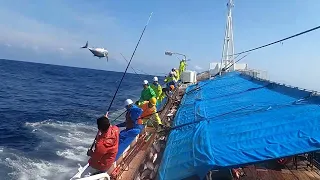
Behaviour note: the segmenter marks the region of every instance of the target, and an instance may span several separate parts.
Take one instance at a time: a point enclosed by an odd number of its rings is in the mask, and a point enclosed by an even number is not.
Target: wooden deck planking
[[[256,179],[257,177],[257,173],[255,168],[252,164],[251,166],[244,167],[243,170],[245,172],[246,176],[242,177],[241,179],[245,180],[249,180]]]
[[[124,180],[128,180],[133,179],[136,174],[136,173],[140,173],[138,172],[140,164],[143,163],[143,162],[146,157],[150,147],[151,147],[155,137],[157,133],[156,134],[155,130],[150,130],[154,128],[151,128],[147,127],[146,130],[149,132],[153,131],[153,134],[151,138],[141,149],[132,160],[129,165],[127,169],[123,172],[119,178],[116,179],[120,180],[118,179]],[[172,100],[168,99],[168,102],[163,111],[159,113],[159,115],[162,121],[166,119],[166,116],[170,110],[173,106],[173,104]],[[177,95],[178,93],[178,91],[176,91],[174,95],[181,99],[182,97]]]
[[[295,176],[294,176],[290,170],[286,169],[284,170],[282,170],[282,174],[283,180],[300,180]]]
[[[300,167],[296,170],[283,169],[280,171],[265,169],[256,169],[256,167],[252,165],[250,166],[243,167],[243,171],[244,171],[246,175],[245,176],[240,178],[240,180],[320,180],[320,175],[316,172],[311,170],[311,168],[304,167]]]

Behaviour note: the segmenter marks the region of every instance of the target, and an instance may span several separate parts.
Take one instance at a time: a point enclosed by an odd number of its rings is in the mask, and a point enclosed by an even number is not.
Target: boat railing
[[[254,69],[245,69],[241,70],[238,70],[241,72],[247,75],[251,76],[255,78],[263,79],[264,80],[268,80],[268,75],[267,71]]]
[[[82,177],[82,175],[84,172],[89,166],[88,162],[83,168],[80,164],[79,166],[77,174],[76,174],[71,178],[69,179],[71,180],[75,180],[79,179],[84,180],[98,180],[102,179],[105,180],[109,180],[111,179],[109,174],[107,172],[94,175],[89,176],[91,175],[89,175],[84,177]]]
[[[111,179],[108,173],[99,173],[101,174],[97,174],[95,175],[82,178],[80,179],[83,180],[102,180],[100,179],[106,180],[110,180]]]
[[[125,172],[124,168],[120,168],[123,166],[128,166],[134,157],[137,150],[139,150],[148,140],[154,132],[154,131],[149,128],[145,126],[140,134],[137,135],[133,140],[125,149],[121,154],[117,160],[111,166],[106,173],[96,174],[98,175],[92,175],[88,174],[88,170],[89,164],[87,164],[84,166],[79,165],[78,172],[69,180],[75,180],[79,179],[84,180],[97,180],[101,179],[106,180],[110,180],[110,177],[115,178],[117,178],[124,170]],[[159,112],[163,110],[167,104],[169,98],[165,98],[161,104],[156,108],[159,108]]]

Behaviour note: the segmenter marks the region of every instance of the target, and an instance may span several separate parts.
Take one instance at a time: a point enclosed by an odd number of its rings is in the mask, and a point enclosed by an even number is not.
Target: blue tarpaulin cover
[[[202,81],[197,84],[188,87],[175,117],[173,128],[168,138],[166,147],[160,167],[158,176],[160,180],[178,180],[196,175],[200,178],[203,178],[209,170],[227,167],[238,167],[242,165],[304,153],[313,151],[320,150],[320,100],[319,96],[313,96],[311,92],[301,90],[297,88],[293,88],[266,81],[260,81],[239,73],[240,72],[232,72],[211,80]]]

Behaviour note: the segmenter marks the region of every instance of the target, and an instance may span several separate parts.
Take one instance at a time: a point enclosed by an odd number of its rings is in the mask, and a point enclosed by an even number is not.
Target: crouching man
[[[119,136],[120,142],[121,145],[127,138],[132,137],[136,137],[141,131],[143,127],[141,118],[140,117],[143,111],[142,110],[142,109],[135,105],[131,99],[127,99],[125,102],[125,108],[127,109],[126,118],[125,122],[115,125],[118,127],[126,127],[125,129],[120,132],[120,138]]]
[[[119,130],[117,126],[110,125],[109,119],[104,116],[97,119],[97,124],[99,132],[98,132],[95,143],[94,150],[89,150],[87,154],[90,158],[88,162],[89,162],[90,167],[94,168],[94,169],[98,170],[95,174],[105,172],[111,167],[115,160],[118,151],[119,137]]]

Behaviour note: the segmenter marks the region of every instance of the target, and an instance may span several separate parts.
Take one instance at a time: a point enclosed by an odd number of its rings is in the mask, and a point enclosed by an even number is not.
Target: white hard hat
[[[170,75],[173,75],[175,73],[172,71],[171,70]]]
[[[124,102],[125,106],[127,106],[133,104],[133,101],[130,99],[125,100],[125,104]]]
[[[147,79],[146,81],[145,79],[143,82],[144,85],[147,85],[148,83]]]
[[[153,80],[154,81],[158,81],[158,77],[154,77]]]

